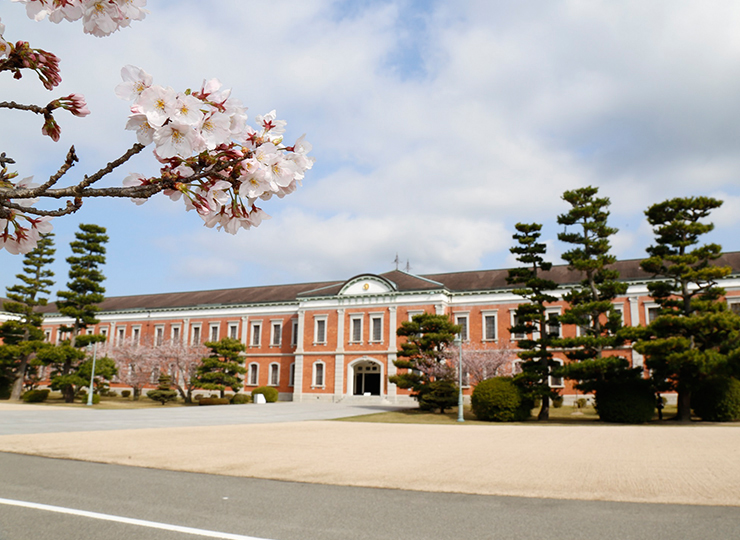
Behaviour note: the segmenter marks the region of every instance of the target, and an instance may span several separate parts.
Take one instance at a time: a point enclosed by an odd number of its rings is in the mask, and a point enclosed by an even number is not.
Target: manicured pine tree
[[[104,300],[105,288],[101,285],[105,278],[100,267],[105,264],[105,244],[108,240],[105,228],[94,224],[79,224],[79,230],[75,235],[76,240],[70,243],[73,254],[65,260],[70,264],[68,290],[57,292],[59,299],[56,303],[60,313],[73,319],[73,325],[60,329],[71,334],[69,345],[72,349],[105,340],[104,336],[81,334],[87,327],[98,322],[96,315],[100,309],[98,305]],[[75,387],[79,385],[79,377],[75,372],[78,366],[79,356],[67,350],[64,354],[58,354],[55,361],[57,365],[56,374],[52,380],[52,387],[62,390],[66,402],[73,402]]]
[[[439,409],[441,413],[457,404],[457,388],[454,383],[455,375],[453,363],[449,362],[449,348],[455,337],[461,330],[461,326],[453,324],[448,316],[426,313],[413,316],[411,321],[404,321],[397,330],[397,336],[406,338],[397,354],[398,359],[393,362],[395,366],[406,371],[389,377],[389,381],[401,388],[413,390],[411,396],[418,400],[421,410]]]
[[[610,199],[597,197],[598,188],[589,186],[565,192],[562,197],[571,206],[570,210],[557,218],[558,223],[565,226],[566,230],[558,235],[558,239],[572,245],[571,249],[562,254],[562,258],[569,263],[569,268],[583,275],[583,280],[562,297],[570,304],[560,317],[561,324],[576,325],[580,330],[580,336],[559,339],[558,346],[562,347],[567,358],[574,361],[563,369],[565,376],[581,381],[576,387],[585,392],[594,391],[601,384],[608,380],[639,377],[639,371],[630,370],[627,359],[612,355],[604,355],[605,350],[613,349],[625,341],[617,335],[622,325],[621,315],[612,302],[618,296],[626,293],[628,284],[618,281],[619,272],[609,266],[616,262],[616,257],[610,253],[611,246],[609,239],[619,230],[608,225]]]
[[[207,390],[218,390],[222,399],[225,394],[225,390],[228,386],[237,394],[242,387],[242,380],[240,376],[247,372],[243,366],[244,358],[241,354],[247,349],[238,339],[224,338],[217,342],[206,342],[205,346],[211,350],[211,354],[207,357],[202,359],[194,377],[196,386]]]
[[[702,222],[712,210],[721,207],[722,201],[708,197],[688,197],[671,199],[651,206],[645,213],[655,235],[655,244],[647,249],[649,257],[641,262],[642,269],[661,279],[648,284],[649,294],[659,306],[659,315],[645,328],[632,330],[631,336],[637,339],[634,348],[646,357],[646,365],[651,371],[656,384],[678,392],[678,407],[677,420],[689,421],[691,417],[691,395],[708,376],[737,373],[740,342],[740,317],[729,311],[723,299],[724,291],[716,281],[731,274],[731,268],[717,266],[713,263],[721,256],[721,246],[713,243],[699,245],[702,236],[713,230],[713,224]]]
[[[158,385],[157,389],[147,392],[147,397],[164,405],[170,401],[176,400],[178,395],[178,391],[171,388],[171,378],[164,373],[159,375],[158,380]]]
[[[549,420],[550,399],[557,396],[557,391],[553,391],[549,384],[549,377],[556,364],[551,351],[557,336],[549,332],[549,326],[559,324],[556,314],[548,316],[546,304],[557,301],[556,297],[549,293],[557,289],[557,285],[554,281],[543,278],[541,274],[550,270],[553,263],[546,262],[543,257],[546,252],[546,245],[537,241],[541,235],[541,225],[536,223],[528,224],[518,223],[515,228],[518,232],[513,235],[518,244],[509,249],[524,266],[509,270],[507,280],[509,284],[522,285],[522,287],[514,289],[513,293],[521,296],[528,301],[519,305],[515,312],[516,323],[509,329],[512,334],[524,334],[530,336],[517,342],[519,349],[517,356],[523,360],[521,373],[516,377],[516,381],[521,384],[532,399],[541,398],[541,408],[538,415],[538,420]]]
[[[37,307],[46,305],[47,299],[44,295],[50,294],[50,288],[55,282],[51,279],[55,274],[47,267],[55,261],[53,256],[55,252],[53,238],[54,234],[42,234],[36,248],[24,256],[23,273],[15,275],[21,282],[6,288],[8,301],[3,303],[3,309],[18,316],[17,320],[8,321],[0,325],[0,338],[2,338],[3,348],[14,347],[15,352],[5,350],[2,356],[11,359],[10,377],[12,381],[11,399],[17,400],[21,399],[26,371],[36,351],[46,346],[41,328],[44,316],[36,311]]]

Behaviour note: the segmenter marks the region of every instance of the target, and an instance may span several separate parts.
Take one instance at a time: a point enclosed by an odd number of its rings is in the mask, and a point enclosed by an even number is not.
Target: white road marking
[[[270,540],[267,539],[228,533],[193,528],[144,520],[86,511],[37,503],[0,498],[0,504],[27,508],[72,515],[139,526],[213,538],[229,540]]]

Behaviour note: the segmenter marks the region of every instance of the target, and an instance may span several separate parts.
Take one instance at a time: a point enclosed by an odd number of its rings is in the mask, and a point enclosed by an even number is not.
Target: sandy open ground
[[[554,498],[740,506],[740,426],[702,425],[671,426],[453,425],[426,425],[320,421],[297,422],[14,435],[0,436],[0,451],[165,469],[304,482],[430,491]]]

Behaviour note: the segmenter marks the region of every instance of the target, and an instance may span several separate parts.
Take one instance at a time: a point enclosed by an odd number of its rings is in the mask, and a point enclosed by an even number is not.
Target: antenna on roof
[[[407,259],[405,270],[406,273],[410,273],[411,268],[409,260]]]
[[[399,257],[397,252],[394,261],[395,265],[395,269],[398,270],[399,268],[399,264],[400,262]]]

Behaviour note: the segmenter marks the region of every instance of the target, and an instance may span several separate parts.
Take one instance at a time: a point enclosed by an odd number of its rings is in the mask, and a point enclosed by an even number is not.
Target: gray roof
[[[355,276],[349,280],[236,288],[216,290],[110,297],[100,304],[101,310],[105,312],[172,309],[214,306],[233,306],[237,305],[295,303],[304,298],[336,296],[345,284],[359,276]],[[417,276],[398,270],[383,273],[378,276],[395,285],[396,291],[405,292],[444,290],[455,293],[512,289],[506,282],[508,269],[499,269],[431,274]],[[627,281],[651,280],[652,276],[639,268],[640,259],[617,261],[612,267],[620,272],[621,279]],[[570,270],[567,265],[554,265],[549,272],[543,273],[543,277],[562,285],[578,283],[582,278],[580,273]],[[720,266],[730,266],[735,274],[740,274],[740,252],[724,253],[715,263]],[[56,313],[56,305],[52,303],[39,309],[45,313]]]

